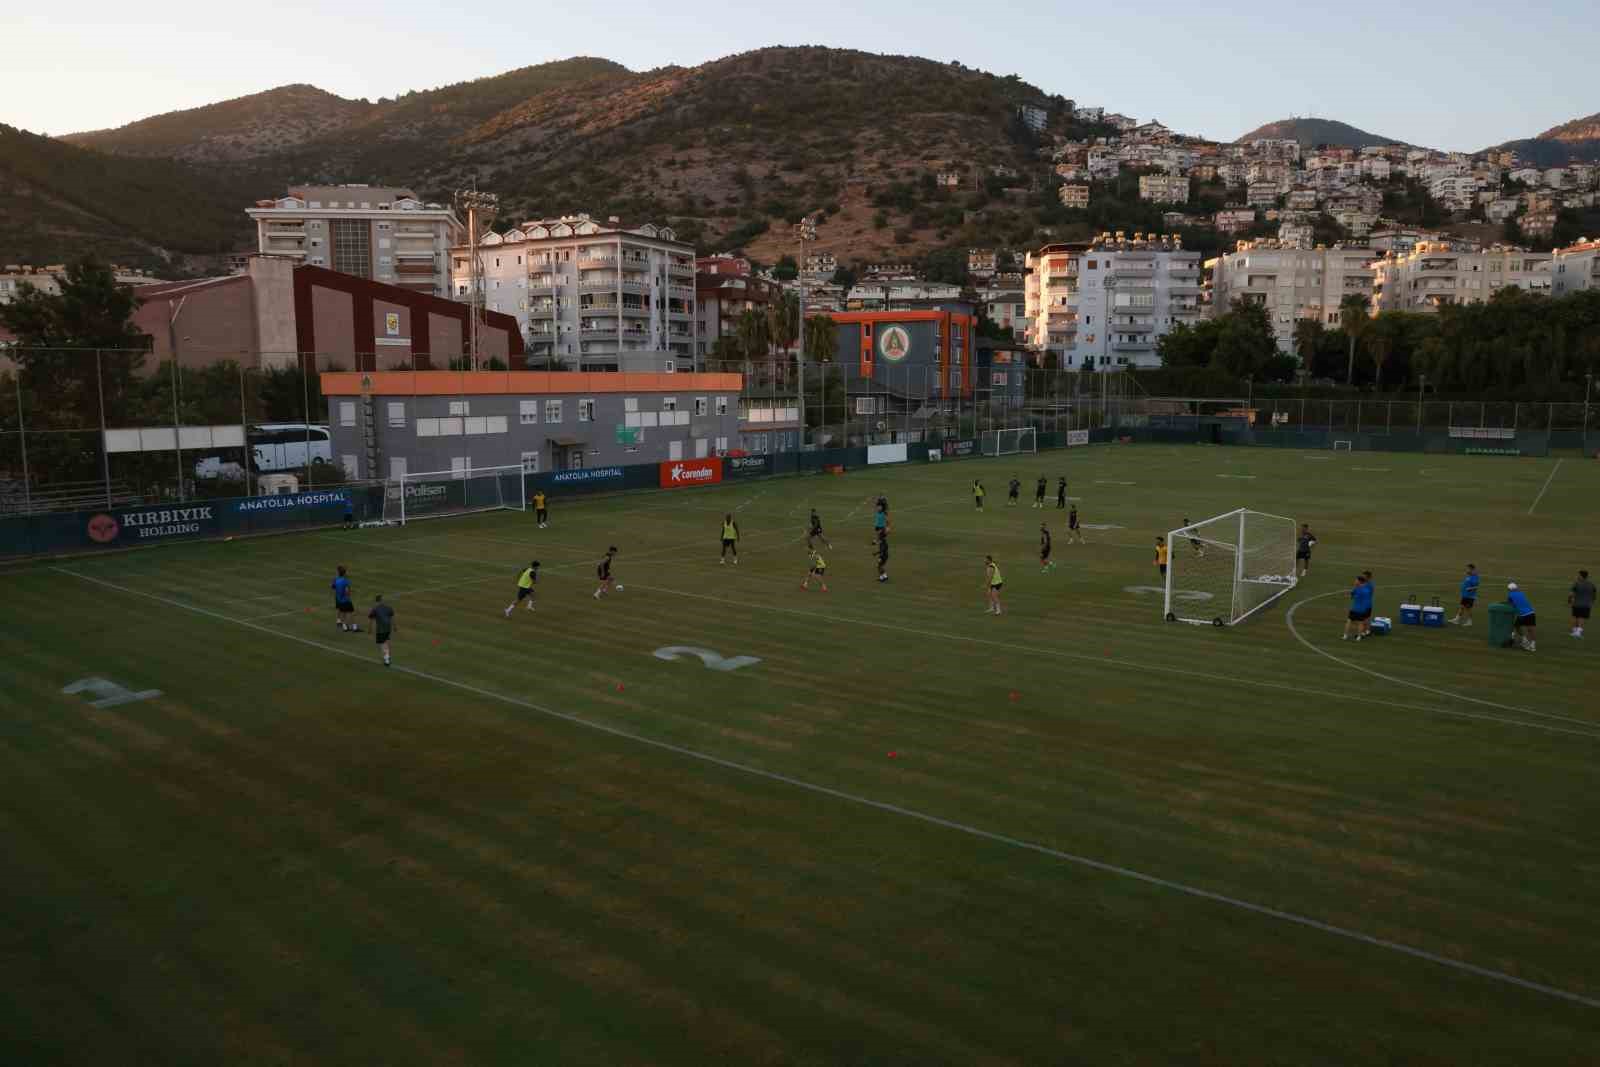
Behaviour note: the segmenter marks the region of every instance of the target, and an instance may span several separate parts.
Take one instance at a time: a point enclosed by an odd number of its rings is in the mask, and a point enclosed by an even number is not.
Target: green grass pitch
[[[1580,566],[1600,572],[1594,537],[1600,466],[1590,461],[1113,445],[1037,456],[883,468],[656,494],[551,501],[551,527],[505,511],[375,530],[306,533],[20,565],[0,572],[0,842],[3,846],[0,1027],[8,1063],[1010,1064],[1014,1063],[1571,1064],[1591,1058],[1600,1033],[1599,636],[1569,638],[1565,594]],[[1162,623],[1153,563],[1153,536],[1238,506],[1309,520],[1320,539],[1311,578],[1259,616],[1227,630]],[[1339,641],[1351,575],[1372,568],[1382,615],[1412,591],[1450,604],[1467,561],[1485,575],[1477,628],[1411,629],[1356,645]],[[337,631],[327,588],[336,564],[349,566],[362,612],[379,591],[396,610],[395,667],[382,667],[371,634]],[[1048,508],[1060,568],[1040,575],[1032,482],[1067,475],[1090,543],[1066,545],[1063,514]],[[1543,620],[1536,654],[1488,647],[1484,608],[1515,578]],[[814,504],[827,524],[830,592],[802,592],[804,513]],[[869,498],[884,492],[893,508],[891,582],[875,582]],[[536,612],[501,615],[529,558],[543,562]],[[105,707],[63,689],[90,677],[154,696]],[[675,645],[760,661],[731,671],[653,653]],[[1007,615],[984,614],[984,554],[1004,567]],[[721,513],[736,509],[743,536],[738,566],[717,564]],[[594,600],[593,562],[611,543],[624,592]],[[1011,474],[1024,481],[1022,507],[1004,505]],[[970,502],[974,476],[990,490],[983,515]]]

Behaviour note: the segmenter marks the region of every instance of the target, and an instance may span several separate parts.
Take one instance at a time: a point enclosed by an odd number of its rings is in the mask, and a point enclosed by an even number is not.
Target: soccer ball
[[[620,582],[615,588],[619,592],[623,591],[624,587]]]

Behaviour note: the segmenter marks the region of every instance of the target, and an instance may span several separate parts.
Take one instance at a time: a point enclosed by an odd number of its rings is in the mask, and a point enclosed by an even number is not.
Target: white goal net
[[[1297,582],[1295,565],[1296,525],[1293,519],[1241,509],[1172,531],[1168,536],[1169,564],[1165,580],[1164,617],[1169,621],[1221,626],[1238,624],[1294,588]]]
[[[1030,427],[984,431],[981,440],[981,453],[987,456],[1001,456],[1037,452],[1037,438],[1035,428]]]
[[[415,520],[503,509],[526,510],[525,473],[520,465],[485,468],[469,468],[447,471],[409,473],[387,480],[384,485],[384,522],[402,524]]]

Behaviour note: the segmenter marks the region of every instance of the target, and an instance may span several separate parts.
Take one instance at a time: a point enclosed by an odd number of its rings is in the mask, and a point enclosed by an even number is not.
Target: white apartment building
[[[1203,315],[1200,253],[1184,251],[1178,236],[1134,234],[1131,239],[1119,234],[1102,234],[1094,242],[1050,245],[1028,255],[1024,304],[1029,324],[1023,339],[1035,350],[1055,356],[1061,368],[1090,367],[1103,372],[1128,367],[1158,367],[1157,341],[1179,322],[1196,323]]]
[[[436,203],[424,203],[408,188],[349,185],[291,187],[283,198],[259,201],[246,212],[257,225],[259,253],[294,257],[301,262],[437,296],[447,296],[451,290],[449,248],[465,239],[465,229],[450,208]]]
[[[1310,318],[1334,327],[1339,323],[1340,306],[1345,296],[1356,295],[1371,300],[1375,283],[1372,250],[1364,247],[1300,248],[1269,240],[1240,242],[1235,251],[1220,256],[1212,275],[1213,306],[1218,314],[1225,312],[1237,300],[1258,304],[1267,310],[1280,351],[1294,355],[1294,327],[1297,320]]]
[[[1072,209],[1087,209],[1090,204],[1090,186],[1086,184],[1063,184],[1058,191],[1059,199],[1063,206]]]
[[[985,315],[1000,329],[1011,328],[1014,337],[1020,341],[1026,337],[1030,324],[1027,316],[1025,291],[993,289],[979,294]]]
[[[1459,252],[1446,243],[1421,242],[1409,253],[1391,254],[1374,262],[1377,309],[1432,312],[1443,306],[1485,302],[1502,288],[1513,286],[1533,292],[1549,294],[1552,288],[1552,254],[1531,252],[1499,246],[1480,252]]]
[[[0,268],[0,304],[9,303],[15,299],[23,285],[29,285],[46,295],[59,295],[60,288],[56,275],[65,273],[67,268],[65,264],[34,267],[12,264]],[[145,272],[112,266],[113,281],[120,285],[138,286],[150,284],[161,280]]]
[[[1140,175],[1139,182],[1139,192],[1141,200],[1149,202],[1164,203],[1187,203],[1190,192],[1190,182],[1188,177],[1164,174]]]
[[[1429,190],[1433,199],[1451,209],[1460,211],[1470,209],[1477,196],[1477,180],[1469,175],[1457,174],[1443,174],[1431,180]]]
[[[1553,253],[1552,276],[1552,296],[1564,296],[1576,292],[1593,289],[1600,289],[1600,240],[1581,239],[1578,243],[1566,248],[1558,249]]]
[[[672,229],[651,224],[624,226],[614,217],[603,223],[583,214],[527,222],[502,234],[486,234],[479,242],[478,257],[484,307],[516,317],[523,329],[530,360],[540,364],[549,357],[573,369],[665,372],[694,369],[696,279],[694,248],[677,240]],[[450,249],[451,298],[469,302],[471,285],[470,249],[464,244]]]

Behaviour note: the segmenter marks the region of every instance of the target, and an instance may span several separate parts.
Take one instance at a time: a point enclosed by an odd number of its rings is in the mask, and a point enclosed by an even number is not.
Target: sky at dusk
[[[639,71],[670,64],[689,65],[769,45],[815,44],[950,60],[1002,75],[1014,73],[1043,90],[1165,124],[1182,132],[1230,140],[1262,123],[1290,116],[1330,117],[1402,141],[1470,152],[1600,111],[1600,23],[1593,0],[1540,0],[1519,4],[1459,0],[1451,5],[1203,4],[1154,0],[1133,7],[1022,0],[982,3],[943,1],[718,5],[700,12],[693,4],[537,2],[458,15],[442,5],[404,0],[327,4],[296,0],[253,6],[174,0],[158,8],[85,0],[64,8],[33,4],[5,16],[7,82],[0,122],[49,135],[116,126],[153,114],[193,107],[290,83],[309,83],[346,97],[376,99],[577,55],[604,56]]]

